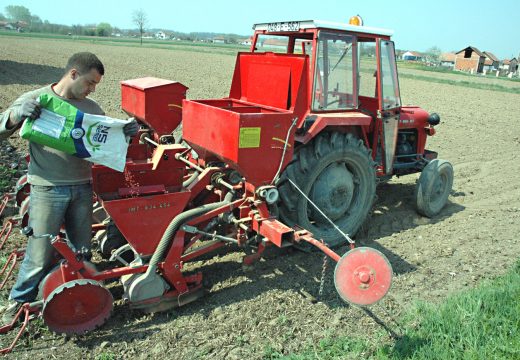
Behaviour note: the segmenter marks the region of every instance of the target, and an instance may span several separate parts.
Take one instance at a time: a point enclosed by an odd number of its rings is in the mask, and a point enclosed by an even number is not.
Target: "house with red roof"
[[[455,61],[454,66],[455,70],[464,71],[475,73],[483,73],[484,65],[486,57],[480,50],[473,46],[469,46],[455,53]]]
[[[456,55],[455,53],[442,53],[440,57],[440,66],[452,68],[454,67]]]
[[[494,71],[498,70],[499,66],[499,60],[495,55],[490,52],[486,51],[482,52],[485,56],[484,66],[483,68],[486,72],[489,71]]]

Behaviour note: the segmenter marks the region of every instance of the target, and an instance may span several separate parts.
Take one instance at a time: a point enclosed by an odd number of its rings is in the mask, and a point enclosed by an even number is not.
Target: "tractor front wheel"
[[[445,205],[452,188],[454,175],[452,164],[445,160],[434,159],[424,168],[416,185],[415,194],[415,200],[418,213],[427,217],[432,217],[438,214]]]
[[[364,145],[363,141],[350,134],[334,133],[321,133],[310,143],[304,146],[296,153],[294,161],[289,164],[283,174],[278,184],[281,199],[280,208],[280,214],[283,221],[289,226],[298,225],[310,231],[315,238],[323,240],[328,246],[335,247],[343,244],[347,241],[342,235],[330,222],[331,221],[343,232],[352,237],[363,223],[374,201],[376,185],[375,164],[371,157],[371,153]],[[295,187],[292,183],[296,184],[301,191],[317,206],[312,205]]]

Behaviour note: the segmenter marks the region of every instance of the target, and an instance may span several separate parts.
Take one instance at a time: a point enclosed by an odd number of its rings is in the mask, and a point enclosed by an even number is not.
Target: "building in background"
[[[495,55],[490,52],[486,51],[482,52],[485,56],[484,68],[482,69],[487,72],[494,71],[498,70],[499,66],[499,60]]]
[[[510,73],[514,74],[515,73],[518,71],[518,60],[515,58],[511,58],[513,59],[507,59],[503,60],[501,66],[500,64],[500,69],[507,75]]]
[[[455,61],[456,55],[455,53],[442,53],[440,59],[440,66],[452,68],[454,68]]]
[[[402,60],[411,61],[422,61],[423,57],[420,53],[412,51],[408,51],[402,54]]]
[[[471,46],[469,46],[455,53],[456,54],[454,66],[455,70],[471,72],[472,73],[483,73],[484,65],[486,57],[480,50]]]

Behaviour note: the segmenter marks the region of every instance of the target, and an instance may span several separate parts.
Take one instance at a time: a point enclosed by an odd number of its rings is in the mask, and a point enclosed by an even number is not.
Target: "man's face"
[[[97,85],[101,80],[102,77],[97,70],[93,68],[88,73],[81,74],[75,69],[71,69],[72,81],[70,85],[70,89],[71,93],[75,99],[83,99],[87,97],[90,93],[94,92]]]

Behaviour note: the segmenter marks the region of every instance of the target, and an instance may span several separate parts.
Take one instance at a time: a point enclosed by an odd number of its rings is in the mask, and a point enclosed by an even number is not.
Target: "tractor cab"
[[[393,31],[363,26],[360,16],[353,16],[348,24],[314,20],[268,23],[257,24],[253,26],[254,34],[250,53],[277,54],[290,54],[308,58],[308,83],[304,109],[298,113],[299,119],[295,140],[303,144],[307,143],[323,130],[347,132],[351,132],[365,141],[365,145],[372,150],[374,160],[378,163],[377,176],[383,176],[420,171],[419,159],[425,151],[426,127],[431,134],[433,130],[426,121],[429,114],[418,108],[405,111],[406,115],[402,114],[402,108],[399,87],[394,44],[390,39]],[[415,129],[397,134],[400,124]]]

